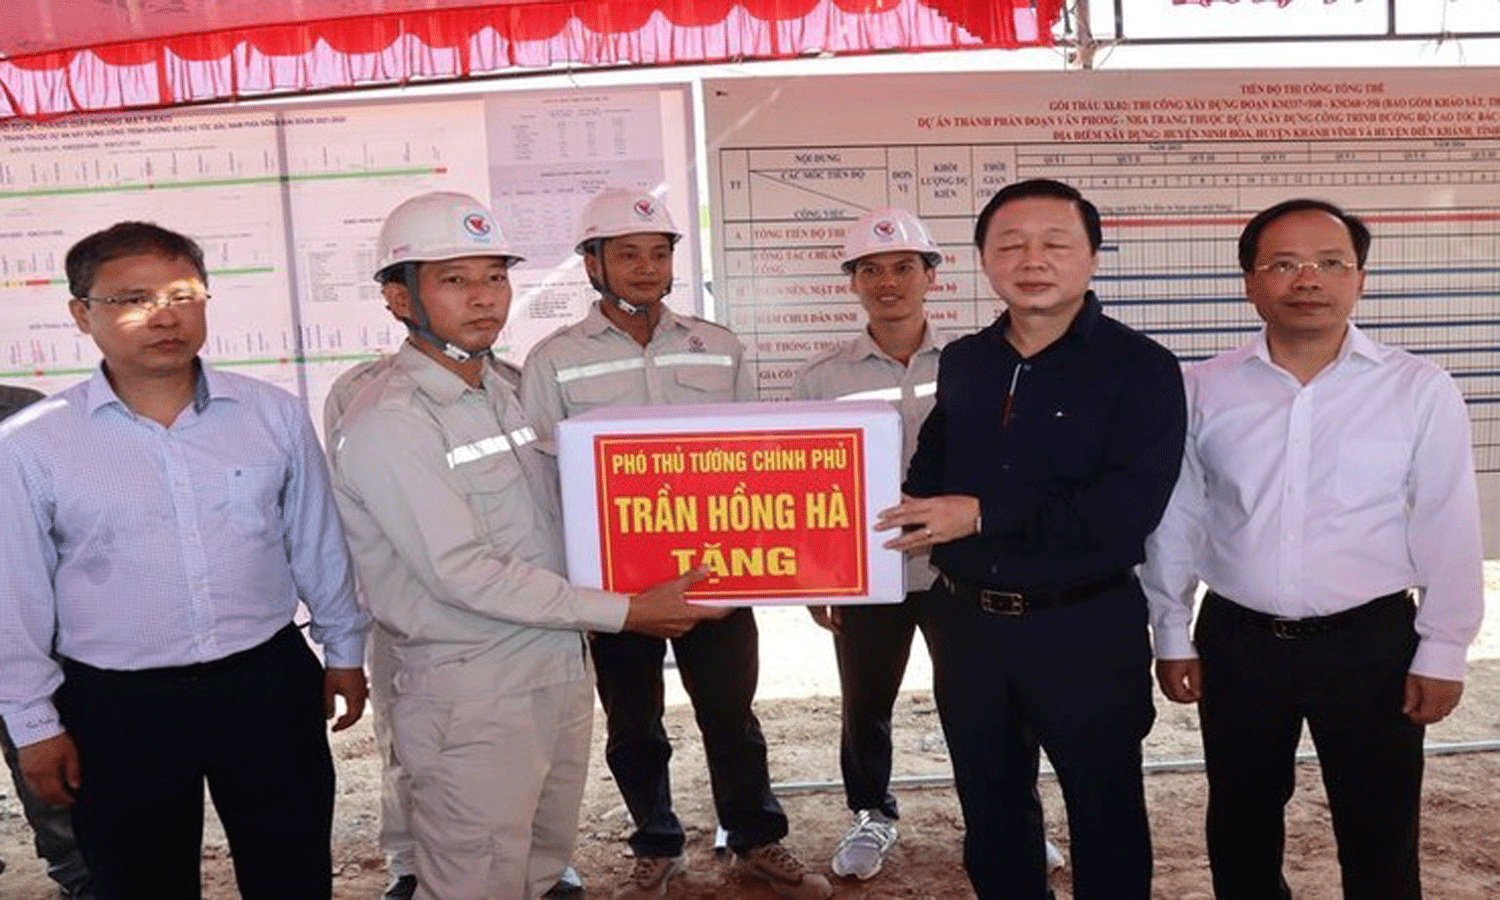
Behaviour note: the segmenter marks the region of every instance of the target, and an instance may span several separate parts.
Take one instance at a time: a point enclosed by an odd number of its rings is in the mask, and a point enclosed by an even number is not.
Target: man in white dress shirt
[[[33,832],[37,855],[47,861],[48,875],[59,884],[59,896],[65,900],[95,900],[90,878],[73,834],[70,810],[65,806],[49,803],[35,796],[27,784],[19,765],[18,752],[0,717],[0,752],[11,771],[16,797]],[[43,393],[29,388],[0,384],[0,421],[44,397]],[[5,870],[4,860],[0,858],[0,873]]]
[[[1376,342],[1348,320],[1363,288],[1370,233],[1361,221],[1327,202],[1298,199],[1278,204],[1253,217],[1240,236],[1239,255],[1247,296],[1266,326],[1248,345],[1188,368],[1189,425],[1183,469],[1169,508],[1148,545],[1142,580],[1152,607],[1159,685],[1172,701],[1199,703],[1209,786],[1207,842],[1217,899],[1291,897],[1282,869],[1285,805],[1294,791],[1294,754],[1306,721],[1319,754],[1347,900],[1416,900],[1421,897],[1418,850],[1424,726],[1448,716],[1460,699],[1467,647],[1478,631],[1483,607],[1480,524],[1465,400],[1450,377],[1431,362]],[[1188,631],[1200,578],[1207,588],[1194,635]]]
[[[333,728],[349,727],[361,715],[367,686],[361,665],[368,618],[355,602],[350,563],[320,448],[303,404],[280,388],[203,364],[198,355],[206,337],[207,273],[201,248],[188,238],[149,223],[123,222],[78,241],[65,257],[73,322],[96,343],[104,360],[90,378],[29,407],[0,425],[0,492],[11,515],[0,518],[0,708],[31,790],[44,801],[72,807],[75,834],[101,900],[199,897],[205,783],[225,828],[241,897],[251,900],[330,898],[334,767],[323,722],[341,695],[347,707]],[[310,635],[325,651],[320,663],[292,621],[300,600],[311,613]]]

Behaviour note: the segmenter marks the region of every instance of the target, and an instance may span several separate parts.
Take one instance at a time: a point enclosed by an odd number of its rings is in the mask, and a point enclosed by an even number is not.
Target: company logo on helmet
[[[655,207],[653,202],[650,198],[644,197],[637,200],[634,205],[635,212],[643,219],[649,219],[655,215]]]
[[[896,224],[889,220],[878,220],[873,224],[872,229],[875,236],[884,239],[888,239],[892,237],[896,234]]]
[[[470,213],[464,217],[463,223],[466,230],[472,235],[479,237],[486,237],[491,233],[493,226],[487,217],[479,213]]]

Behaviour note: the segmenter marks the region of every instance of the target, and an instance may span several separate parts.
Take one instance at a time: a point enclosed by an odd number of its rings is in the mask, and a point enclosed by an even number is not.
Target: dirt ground
[[[793,827],[788,843],[806,862],[823,870],[849,816],[836,783],[839,710],[830,644],[800,609],[761,610],[762,696],[756,705],[771,749],[771,768]],[[950,771],[931,691],[929,663],[916,647],[894,723],[897,777],[934,784],[899,788],[901,840],[880,876],[869,882],[836,883],[836,898],[971,898],[961,867],[962,819],[951,787],[944,782]],[[1491,900],[1500,896],[1500,752],[1438,753],[1427,762],[1423,863],[1427,896],[1440,900]],[[1154,767],[1200,756],[1195,711],[1158,698],[1158,721],[1146,745],[1148,797],[1156,855],[1155,896],[1172,900],[1210,899],[1202,834],[1204,791],[1201,771]],[[378,765],[368,719],[334,738],[339,780],[334,843],[334,896],[340,900],[375,900],[387,881],[376,842],[378,823]],[[689,832],[689,874],[674,895],[686,898],[770,898],[767,888],[737,878],[727,857],[713,851],[713,818],[701,746],[680,689],[670,691],[667,726],[677,749],[672,771],[678,812]],[[629,869],[625,810],[602,760],[603,717],[596,719],[594,756],[584,805],[576,863],[588,886],[587,899],[608,898],[612,887]],[[1429,746],[1459,750],[1467,742],[1500,741],[1500,565],[1489,566],[1490,616],[1474,651],[1464,701],[1453,717],[1428,731]],[[1340,894],[1325,801],[1314,762],[1299,772],[1299,789],[1288,810],[1287,874],[1299,900],[1334,900]],[[0,878],[0,899],[49,900],[57,895],[30,847],[30,836],[7,781],[0,790],[0,857],[9,865]],[[237,897],[223,835],[212,825],[205,841],[204,868],[207,900]],[[1044,778],[1042,790],[1050,839],[1067,851],[1063,805],[1055,782]],[[1070,897],[1067,869],[1053,876],[1059,900]]]

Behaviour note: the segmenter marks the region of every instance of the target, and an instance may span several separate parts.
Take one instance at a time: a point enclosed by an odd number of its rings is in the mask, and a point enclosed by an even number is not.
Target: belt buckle
[[[1276,617],[1271,620],[1271,632],[1278,639],[1293,639],[1303,636],[1300,627],[1300,621],[1297,619],[1281,617]]]
[[[980,589],[978,601],[982,610],[993,614],[1009,616],[1020,616],[1026,611],[1025,595],[1015,592]]]

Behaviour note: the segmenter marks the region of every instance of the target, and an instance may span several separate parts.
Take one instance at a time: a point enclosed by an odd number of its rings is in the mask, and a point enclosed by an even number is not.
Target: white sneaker
[[[1045,843],[1045,848],[1046,868],[1049,873],[1064,868],[1066,864],[1066,860],[1059,848],[1048,839]]]
[[[871,879],[882,870],[885,855],[897,841],[898,833],[894,821],[877,809],[865,809],[855,813],[851,826],[836,848],[831,864],[832,872],[841,877],[852,877],[861,880]]]
[[[581,878],[576,870],[571,864],[565,867],[558,879],[542,896],[546,898],[562,898],[577,894],[581,895],[584,889]]]

